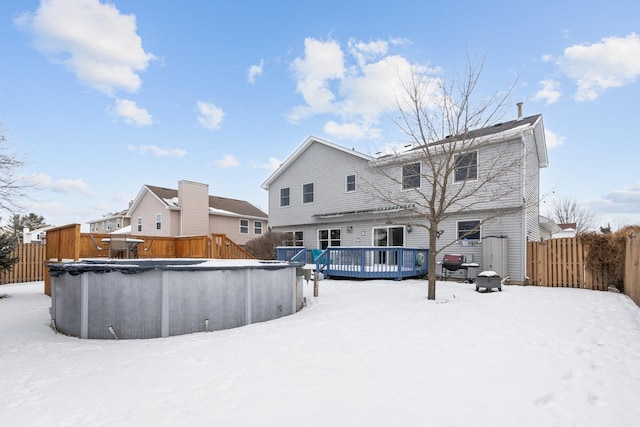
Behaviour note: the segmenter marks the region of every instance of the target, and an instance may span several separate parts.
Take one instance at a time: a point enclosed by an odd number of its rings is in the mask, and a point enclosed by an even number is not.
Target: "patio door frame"
[[[384,247],[399,246],[404,247],[405,231],[405,226],[379,226],[377,227],[373,227],[372,232],[372,246],[377,247]],[[388,256],[388,251],[375,251],[374,262],[376,264],[389,265],[397,265],[398,260],[397,257],[397,252],[394,252],[392,256]],[[399,237],[400,242],[397,242],[398,238]],[[380,233],[384,232],[384,236]]]

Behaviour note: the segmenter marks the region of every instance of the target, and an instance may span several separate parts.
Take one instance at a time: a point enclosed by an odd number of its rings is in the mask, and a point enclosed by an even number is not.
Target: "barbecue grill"
[[[471,260],[466,258],[467,256],[459,254],[445,254],[442,262],[443,274],[445,281],[448,275],[459,270],[465,270],[465,282],[473,282],[477,275],[478,264],[470,262]],[[447,271],[450,273],[447,275]]]

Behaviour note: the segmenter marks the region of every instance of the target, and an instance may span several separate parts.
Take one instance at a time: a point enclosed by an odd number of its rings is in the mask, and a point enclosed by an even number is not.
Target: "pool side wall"
[[[133,339],[165,337],[200,332],[222,330],[274,319],[296,313],[303,305],[303,277],[297,276],[295,266],[276,269],[246,268],[242,269],[188,270],[166,270],[154,269],[135,274],[124,274],[120,271],[102,272],[91,271],[76,275],[64,274],[52,278],[52,301],[51,316],[58,331],[73,336],[96,339]]]

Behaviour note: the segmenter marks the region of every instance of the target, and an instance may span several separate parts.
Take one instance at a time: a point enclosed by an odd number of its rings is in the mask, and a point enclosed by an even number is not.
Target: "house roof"
[[[316,143],[321,144],[368,161],[372,159],[372,157],[363,153],[359,152],[354,149],[350,149],[314,136],[309,136],[279,167],[274,173],[272,173],[262,185],[261,188],[267,190],[271,183],[286,170],[288,166],[292,163],[313,144]]]
[[[267,219],[268,215],[250,203],[246,201],[209,195],[209,213],[212,214],[226,216],[241,216],[263,218]],[[149,192],[165,205],[169,209],[179,209],[178,200],[178,190],[149,185],[145,185],[132,205],[132,209],[138,203],[142,195],[145,191]]]
[[[534,115],[496,124],[473,130],[470,130],[458,136],[467,140],[481,139],[482,140],[502,139],[511,137],[530,129],[534,129],[533,134],[539,159],[539,166],[544,167],[548,166],[548,161],[545,138],[542,125],[542,114]],[[444,144],[452,140],[450,135],[440,140],[431,144]],[[420,146],[414,148],[411,150],[419,150]]]
[[[466,140],[477,139],[488,140],[509,138],[521,134],[526,131],[533,129],[533,135],[538,155],[538,161],[539,167],[544,167],[548,166],[548,159],[545,138],[542,123],[542,114],[534,115],[496,124],[478,129],[468,131],[463,135]],[[306,150],[314,143],[322,144],[368,161],[375,160],[372,156],[333,143],[314,136],[310,136],[283,162],[275,172],[268,177],[266,181],[262,184],[261,188],[267,190],[274,180],[282,174],[287,168],[292,163]],[[433,144],[444,144],[451,141],[450,136],[432,143]],[[409,152],[421,148],[417,146],[406,151]]]

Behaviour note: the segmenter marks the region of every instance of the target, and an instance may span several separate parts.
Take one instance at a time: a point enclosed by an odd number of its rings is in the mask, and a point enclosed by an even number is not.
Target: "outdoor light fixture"
[[[412,227],[411,225],[407,225],[406,229],[408,233],[411,233],[412,231]]]
[[[443,230],[437,230],[436,235],[437,239],[438,237],[439,239],[444,232]]]

